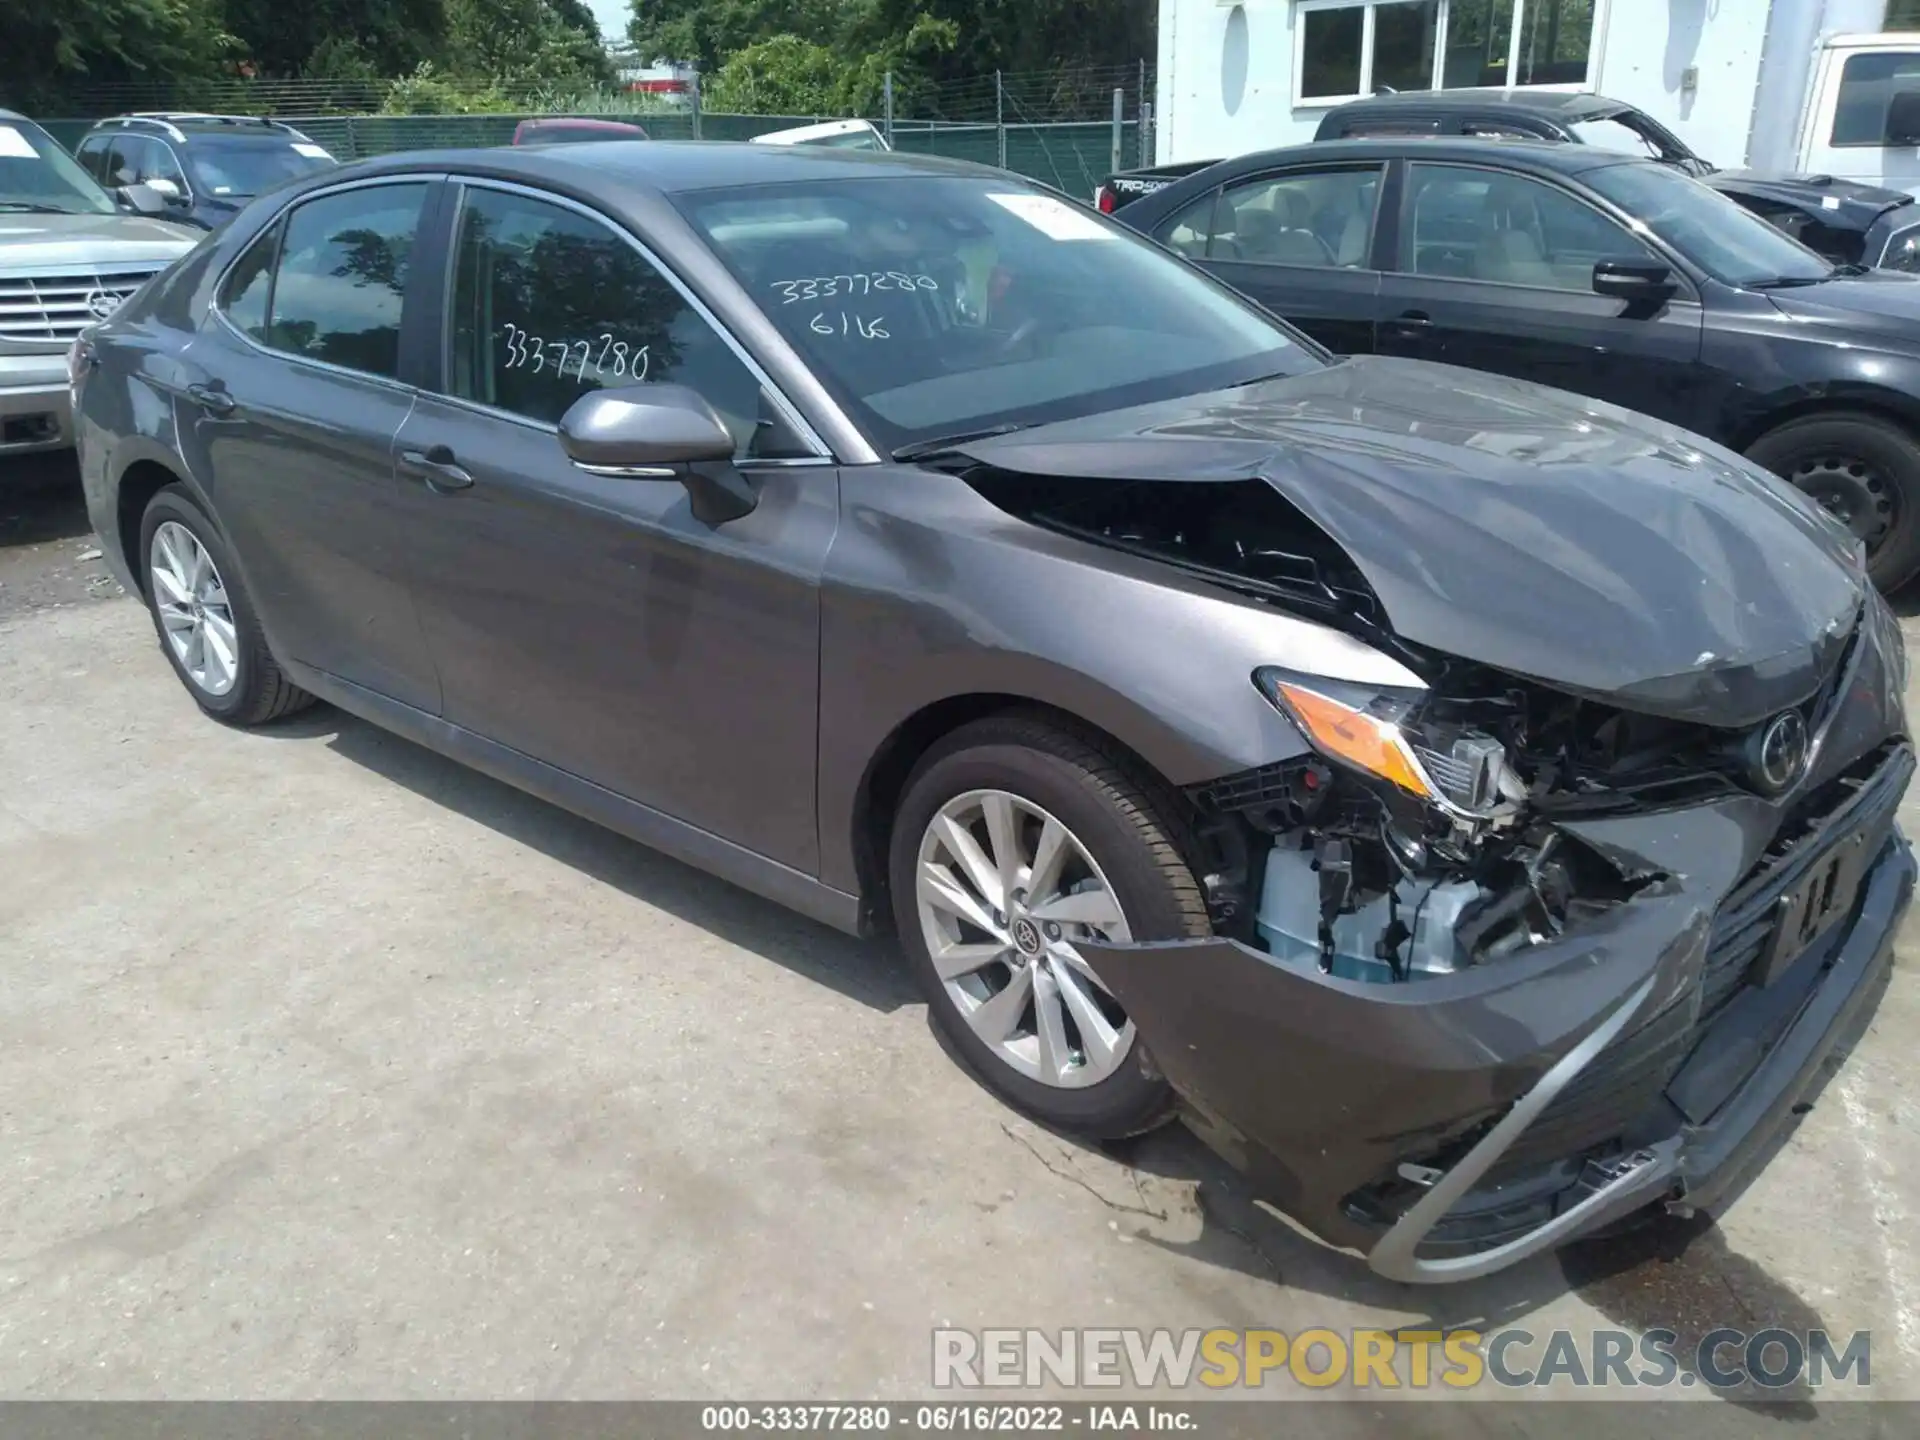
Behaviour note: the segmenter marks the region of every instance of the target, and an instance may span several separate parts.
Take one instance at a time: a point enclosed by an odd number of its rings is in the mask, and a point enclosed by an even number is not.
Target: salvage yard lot
[[[1910,917],[1900,965],[1873,1024],[1775,1160],[1718,1225],[1675,1223],[1443,1291],[1388,1285],[1252,1205],[1243,1182],[1177,1129],[1108,1153],[1053,1136],[1000,1105],[945,1056],[889,945],[856,943],[328,708],[249,734],[205,721],[160,658],[146,614],[102,576],[69,467],[39,464],[34,482],[0,490],[0,1371],[5,1397],[901,1398],[929,1394],[933,1327],[1504,1326],[1678,1330],[1683,1348],[1716,1326],[1873,1331],[1873,1395],[1920,1398],[1920,1085],[1920,933]]]

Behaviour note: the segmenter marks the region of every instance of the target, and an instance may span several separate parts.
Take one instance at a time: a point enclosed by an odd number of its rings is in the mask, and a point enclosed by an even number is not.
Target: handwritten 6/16
[[[570,365],[576,378],[583,382],[589,370],[597,377],[630,378],[644,382],[650,365],[649,347],[616,340],[612,334],[604,333],[591,339],[547,341],[509,322],[506,326],[507,358],[501,368],[509,370],[531,368],[536,375],[551,367],[563,380]]]

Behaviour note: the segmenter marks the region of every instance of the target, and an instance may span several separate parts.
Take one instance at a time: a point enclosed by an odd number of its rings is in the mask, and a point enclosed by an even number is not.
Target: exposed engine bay
[[[1727,729],[1635,711],[1414,645],[1397,636],[1360,570],[1329,535],[1279,492],[1259,479],[1216,483],[1100,481],[1018,474],[981,467],[966,476],[993,503],[1045,528],[1172,565],[1300,616],[1348,631],[1406,664],[1428,689],[1369,693],[1277,668],[1259,672],[1254,682],[1299,728],[1317,752],[1195,788],[1201,835],[1218,862],[1206,881],[1217,927],[1282,959],[1355,981],[1401,982],[1494,961],[1567,933],[1661,878],[1631,872],[1558,826],[1560,821],[1666,809],[1746,790],[1760,792],[1756,728]],[[1814,731],[1831,684],[1799,709],[1807,733]]]

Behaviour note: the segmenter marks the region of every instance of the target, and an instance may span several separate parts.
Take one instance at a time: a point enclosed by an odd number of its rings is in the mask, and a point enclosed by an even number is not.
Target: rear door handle
[[[232,414],[237,407],[236,400],[222,387],[206,384],[193,384],[187,387],[188,396],[207,413],[216,417],[224,417]]]
[[[1432,322],[1429,313],[1419,310],[1408,310],[1395,317],[1391,323],[1395,326],[1411,330],[1417,330],[1431,326]]]
[[[445,445],[435,445],[424,451],[411,450],[402,452],[399,462],[403,473],[423,479],[429,488],[440,494],[469,488],[475,483],[471,474],[457,464],[453,450]]]

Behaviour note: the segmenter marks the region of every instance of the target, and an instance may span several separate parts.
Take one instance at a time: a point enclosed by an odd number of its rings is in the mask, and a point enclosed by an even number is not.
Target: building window
[[[1314,106],[1332,104],[1390,90],[1525,86],[1581,87],[1588,82],[1597,18],[1608,0],[1298,0],[1295,103]]]

